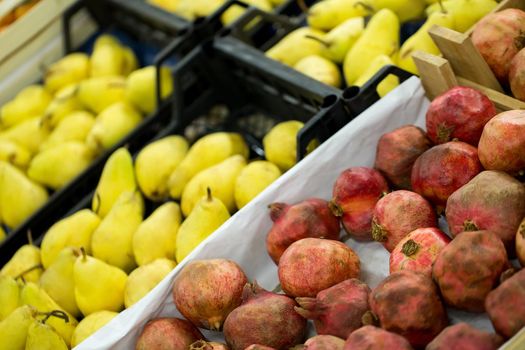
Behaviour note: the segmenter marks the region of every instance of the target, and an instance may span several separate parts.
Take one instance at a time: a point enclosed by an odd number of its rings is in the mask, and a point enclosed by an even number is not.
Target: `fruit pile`
[[[429,0],[323,0],[313,5],[307,12],[307,25],[292,32],[267,51],[266,55],[326,84],[337,87],[348,86],[361,86],[383,67],[392,64],[417,75],[417,69],[411,57],[414,51],[418,50],[439,55],[439,51],[428,34],[428,29],[434,25],[438,25],[464,32],[494,8],[498,3],[494,0],[450,0],[440,2]],[[406,22],[421,19],[426,16],[426,20],[419,30],[409,38],[400,46],[400,25]],[[383,96],[398,85],[398,79],[392,76],[385,79],[378,87],[379,96]],[[365,19],[366,15],[371,17],[367,25]]]
[[[12,100],[3,105],[0,110],[0,183],[1,223],[12,229],[18,226],[48,200],[48,190],[60,189],[85,169],[100,154],[110,148],[138,125],[145,115],[152,113],[156,108],[155,87],[155,68],[151,66],[139,69],[137,60],[132,50],[124,46],[115,37],[103,35],[96,40],[91,56],[81,53],[72,53],[47,67],[42,85],[32,85],[24,89]],[[162,92],[164,98],[171,93],[172,86],[170,70],[164,69]]]
[[[139,152],[134,161],[127,148],[120,148],[111,155],[105,165],[92,201],[92,208],[81,210],[55,223],[44,235],[40,249],[31,243],[20,248],[0,272],[0,349],[7,342],[11,349],[23,349],[31,340],[33,323],[45,330],[53,340],[53,349],[72,348],[110,320],[125,307],[130,307],[150,291],[203,240],[225,222],[236,210],[241,208],[288,169],[295,164],[296,136],[303,123],[296,121],[287,121],[275,125],[264,138],[263,142],[267,160],[255,160],[247,164],[249,153],[248,146],[239,133],[219,132],[206,135],[190,146],[184,137],[176,135],[168,136],[151,143]],[[145,206],[144,197],[151,201],[146,205],[155,209],[144,220]],[[13,328],[17,329],[17,338],[11,341]],[[180,205],[170,199],[180,199]]]
[[[277,203],[269,205],[269,218],[274,222],[266,237],[266,250],[275,264],[282,293],[264,290],[248,277],[238,263],[225,259],[196,260],[188,263],[174,279],[172,293],[174,305],[185,319],[165,317],[149,320],[137,340],[136,349],[151,349],[159,344],[171,349],[287,349],[291,348],[336,349],[372,348],[377,349],[496,349],[525,326],[525,269],[517,270],[518,262],[509,260],[517,256],[521,267],[525,266],[525,186],[515,177],[524,174],[525,160],[522,155],[525,144],[525,112],[509,111],[498,114],[493,104],[486,96],[471,88],[457,87],[434,99],[426,114],[426,131],[411,125],[401,127],[383,135],[378,142],[375,167],[352,167],[342,172],[333,185],[331,201],[311,197],[295,204]],[[390,254],[390,274],[372,290],[360,280],[362,268],[358,253],[339,240],[341,225],[349,238],[360,242],[379,241]],[[450,308],[473,313],[487,313],[497,334],[479,330],[466,323],[449,324],[448,312]],[[225,343],[207,342],[198,328],[223,332]],[[317,334],[302,345],[307,333],[307,320],[312,320]],[[446,216],[450,237],[438,227],[438,215]]]

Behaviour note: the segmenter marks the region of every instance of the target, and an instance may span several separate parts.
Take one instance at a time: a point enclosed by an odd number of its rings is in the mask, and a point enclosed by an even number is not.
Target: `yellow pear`
[[[353,85],[361,87],[368,81],[382,68],[387,65],[393,65],[394,63],[389,56],[384,55],[380,55],[373,59],[369,66],[361,76],[355,81]],[[389,92],[399,85],[399,78],[393,75],[388,75],[382,82],[377,85],[377,91],[380,97],[383,97]]]
[[[435,12],[442,12],[444,11],[452,16],[454,21],[453,29],[460,32],[465,32],[469,29],[482,18],[494,9],[498,4],[498,2],[494,0],[446,0],[439,3],[437,2],[427,7],[426,12],[428,17]]]
[[[124,47],[116,38],[109,35],[101,35],[95,42],[93,52],[91,56],[90,75],[92,77],[100,77],[118,75],[127,76],[135,67],[137,65],[132,63],[137,61],[132,51]],[[129,55],[133,54],[133,58]]]
[[[325,0],[316,3],[308,10],[307,17],[307,21],[309,26],[320,30],[329,31],[350,18],[367,16],[373,12],[370,0]]]
[[[10,163],[15,166],[22,170],[25,170],[29,164],[31,160],[31,154],[28,150],[14,142],[4,139],[0,139],[0,160]]]
[[[181,0],[181,3],[186,2],[186,4],[180,4],[179,7],[187,6],[189,8],[184,11],[191,11],[194,18],[202,17],[206,17],[210,15],[218,9],[218,7],[222,5],[226,0]]]
[[[126,79],[121,76],[102,76],[104,77],[91,78],[83,81],[79,84],[75,95],[80,104],[86,109],[95,113],[96,114],[100,113],[108,107],[120,101],[125,101]]]
[[[95,118],[91,113],[84,111],[75,111],[64,117],[64,119],[59,122],[46,140],[40,147],[40,151],[42,151],[61,144],[71,141],[85,142],[88,134],[95,123]]]
[[[454,24],[453,18],[449,13],[433,12],[428,18],[420,29],[403,43],[400,49],[397,65],[401,68],[414,74],[418,74],[417,68],[412,58],[412,53],[417,50],[423,51],[431,54],[438,55],[440,54],[440,50],[436,46],[427,31],[434,25],[437,25],[448,28],[452,28]]]
[[[263,139],[263,143],[266,159],[279,167],[284,172],[286,171],[296,164],[297,152],[296,153],[297,143],[297,134],[304,125],[303,122],[292,120],[279,123],[272,128]]]
[[[92,235],[91,248],[94,257],[114,266],[118,267],[128,273],[137,266],[134,258],[132,240],[133,242],[133,235],[141,223],[143,218],[144,206],[143,200],[139,191],[129,191],[122,194],[106,216],[102,220],[100,224]]]
[[[0,350],[25,350],[27,336],[29,327],[32,322],[37,311],[33,306],[25,305],[17,308],[6,318],[0,322]]]
[[[116,316],[119,314],[116,312],[108,311],[100,311],[92,313],[80,321],[75,330],[73,334],[71,347],[74,347],[81,343],[91,335],[101,328]]]
[[[118,312],[124,307],[124,293],[127,276],[125,272],[120,269],[93,257],[84,254],[77,258],[74,268],[75,297],[79,308],[85,317],[95,312],[105,310]]]
[[[135,172],[138,185],[145,196],[154,201],[159,201],[169,197],[168,181],[170,176],[187,154],[189,146],[185,138],[177,135],[172,135],[160,139],[149,144],[140,151],[135,161]]]
[[[268,50],[265,52],[266,56],[270,58],[292,67],[301,59],[310,55],[318,55],[323,53],[324,46],[319,40],[323,40],[325,35],[322,31],[307,27],[302,27],[293,31],[280,40],[280,41]],[[312,39],[312,37],[318,39],[318,40]]]
[[[70,141],[45,150],[36,155],[32,160],[27,171],[28,176],[33,180],[55,190],[63,187],[88,167],[94,158],[92,151],[83,143],[76,141]]]
[[[142,222],[133,235],[133,250],[136,262],[140,266],[147,264],[159,258],[175,259],[175,249],[177,233],[181,222],[181,213],[179,205],[174,202],[167,202],[156,209],[147,219]]]
[[[24,121],[32,118],[41,116],[44,112],[52,99],[52,95],[41,86],[39,85],[30,85],[24,89],[11,101],[3,105],[0,111],[0,127],[4,128],[8,128],[18,124]]]
[[[323,50],[322,55],[335,63],[342,63],[347,53],[364,31],[365,22],[363,17],[355,17],[347,20],[337,26],[328,32],[320,42],[325,46]]]
[[[45,73],[44,80],[45,86],[47,90],[53,93],[68,85],[77,83],[89,77],[89,69],[90,65],[89,60],[89,56],[83,53],[72,53],[65,56],[50,66],[48,68]]]
[[[243,207],[261,192],[278,178],[280,177],[281,173],[280,169],[274,164],[268,161],[264,161],[255,161],[248,164],[241,172],[236,180],[234,194],[237,208],[241,209]]]
[[[53,225],[49,229],[44,236],[41,245],[41,257],[44,268],[49,268],[55,261],[63,249],[67,247],[74,247],[78,248],[83,247],[89,255],[91,251],[90,247],[92,234],[100,223],[100,218],[89,209],[83,209],[65,218],[58,221]]]
[[[42,124],[42,117],[37,117],[22,122],[0,133],[0,139],[5,139],[15,143],[24,148],[33,154],[37,153],[41,144],[46,140],[49,134],[49,129]]]
[[[104,218],[122,193],[134,190],[137,188],[133,166],[133,161],[129,152],[126,148],[118,148],[108,159],[104,167],[92,201],[92,209],[99,217]]]
[[[68,350],[68,346],[66,344],[64,340],[53,328],[46,324],[42,322],[38,321],[34,319],[30,324],[28,328],[25,350]]]
[[[192,145],[187,154],[180,164],[175,169],[171,175],[168,183],[171,197],[177,199],[181,197],[183,189],[193,176],[205,169],[217,164],[234,155],[239,154],[247,159],[249,152],[248,147],[240,134],[234,133],[218,132],[204,136]]]
[[[125,290],[125,307],[128,308],[140,300],[156,286],[166,276],[177,266],[176,262],[168,259],[162,258],[141,266],[134,270],[128,277]]]
[[[176,247],[176,259],[179,263],[205,239],[210,235],[226,221],[231,217],[226,206],[222,203],[220,199],[213,197],[211,192],[208,188],[207,195],[200,200],[196,205],[194,209],[182,224],[179,229],[177,236]]]
[[[127,78],[126,89],[125,94],[126,100],[143,113],[148,115],[154,112],[157,108],[156,93],[156,73],[155,66],[148,66],[132,72]],[[165,99],[171,95],[173,90],[173,84],[172,75],[170,69],[166,67],[161,67],[161,98]]]
[[[210,189],[216,198],[220,199],[230,213],[235,212],[236,208],[235,203],[234,192],[235,182],[242,169],[246,166],[246,161],[244,157],[240,155],[234,155],[220,163],[211,167],[201,171],[190,180],[184,189],[181,199],[181,206],[183,214],[187,217],[202,197],[206,195],[207,189]]]
[[[73,267],[77,257],[80,255],[80,249],[68,247],[63,249],[51,265],[45,270],[40,279],[40,285],[47,293],[51,298],[69,313],[75,317],[81,316],[80,311],[76,303],[74,291]]]
[[[25,176],[23,172],[10,164],[0,161],[0,202],[2,222],[11,228],[16,228],[38,209],[47,202],[48,194],[46,190],[41,186],[35,183]]]
[[[222,22],[225,26],[229,25],[233,23],[245,13],[246,9],[238,5],[233,5],[226,11],[224,13],[221,18]],[[244,0],[244,2],[251,6],[253,6],[267,12],[271,12],[272,8],[272,5],[269,0]]]
[[[174,12],[177,10],[179,3],[182,0],[148,0],[148,3],[159,7],[166,11],[170,12]]]
[[[67,317],[62,318],[56,317],[49,317],[46,322],[49,326],[53,327],[58,334],[62,337],[68,346],[70,345],[72,334],[78,322],[72,315],[68,313],[61,307],[40,287],[36,283],[28,282],[22,287],[20,296],[21,304],[25,304],[33,306],[40,312],[62,311]]]
[[[426,4],[425,0],[369,0],[375,10],[379,10],[387,8],[395,12],[401,22],[404,22],[412,20],[417,20],[423,17]]]
[[[134,52],[131,48],[124,46],[123,45],[124,59],[124,65],[122,71],[122,75],[125,76],[129,75],[132,72],[138,69],[139,65],[137,57],[136,57]]]
[[[373,15],[361,36],[347,54],[343,64],[344,75],[346,80],[347,85],[352,85],[355,81],[368,67],[373,59],[382,54],[392,56],[396,55],[399,48],[399,21],[395,13],[388,9],[383,9]]]
[[[41,256],[40,249],[32,244],[32,239],[30,234],[28,234],[29,239],[29,243],[20,247],[6,264],[4,265],[0,271],[0,275],[10,276],[15,279],[21,277],[26,281],[33,282],[38,282],[42,273]]]
[[[6,234],[4,229],[0,226],[0,242],[1,242],[6,238]]]
[[[64,118],[74,112],[83,110],[83,107],[77,97],[78,84],[73,84],[65,87],[56,92],[54,98],[45,110],[44,115],[41,122],[50,129],[55,128],[60,122]]]
[[[335,87],[340,87],[342,82],[341,74],[336,64],[329,60],[325,58],[318,55],[312,55],[304,57],[300,60],[294,65],[294,69],[308,76],[325,84]]]
[[[123,102],[117,102],[104,110],[98,115],[95,123],[91,129],[86,139],[87,145],[92,149],[98,151],[109,149],[121,140],[137,126],[141,122],[142,118],[139,112],[134,109],[131,105]]]
[[[0,275],[0,321],[6,318],[16,309],[20,306],[19,293],[20,295],[20,289],[19,285],[13,277],[6,275]]]

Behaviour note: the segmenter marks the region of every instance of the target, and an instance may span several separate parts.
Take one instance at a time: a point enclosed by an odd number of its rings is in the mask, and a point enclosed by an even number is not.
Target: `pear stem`
[[[212,197],[211,191],[210,187],[207,187],[207,199],[208,201],[212,201],[213,198]]]
[[[33,241],[32,234],[31,230],[27,230],[27,237],[29,245],[33,245]]]
[[[43,265],[41,264],[37,264],[23,271],[13,278],[15,279],[15,280],[19,278],[23,278],[24,275],[32,271],[39,269],[43,269]]]
[[[316,41],[320,43],[326,47],[329,47],[329,44],[325,41],[315,36],[311,35],[305,35],[306,38]]]
[[[87,255],[85,251],[85,248],[84,247],[80,247],[80,249],[82,256],[83,261],[86,261],[87,257]]]
[[[368,4],[361,1],[354,3],[354,7],[361,6],[367,11],[371,13],[373,13],[375,12],[375,8],[372,6]]]
[[[97,205],[95,209],[94,207],[94,211],[98,216],[99,209],[100,211],[101,203],[101,198],[99,193],[97,192],[95,192],[95,197]]]
[[[297,3],[302,12],[307,13],[309,9],[304,0],[297,0]]]
[[[444,6],[442,2],[442,0],[438,0],[438,3],[441,9],[441,13],[442,11],[445,15],[446,14],[448,13]]]
[[[36,314],[41,315],[45,315],[45,318],[41,321],[44,325],[48,319],[53,316],[54,317],[60,318],[64,320],[67,323],[69,323],[69,317],[64,311],[60,310],[54,310],[50,312],[39,312]]]

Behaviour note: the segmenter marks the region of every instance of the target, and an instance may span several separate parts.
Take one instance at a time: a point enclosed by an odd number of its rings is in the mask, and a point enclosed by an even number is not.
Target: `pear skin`
[[[6,275],[0,275],[0,322],[7,317],[16,309],[20,306],[19,293],[20,295],[20,289],[19,285],[13,277]]]
[[[62,337],[50,326],[42,322],[33,319],[28,328],[28,332],[26,341],[25,350],[68,350],[68,347]]]
[[[325,58],[318,55],[311,55],[303,58],[294,65],[294,69],[308,76],[325,84],[338,88],[342,85],[342,79],[340,71],[336,64],[329,60]]]
[[[211,191],[208,189],[207,195],[200,200],[196,205],[194,209],[182,224],[179,229],[177,236],[176,249],[176,259],[179,264],[189,254],[205,239],[224,223],[230,216],[227,207],[217,198],[213,197]]]
[[[78,83],[77,84],[69,85],[63,88],[56,93],[52,101],[45,110],[42,120],[42,124],[49,129],[53,129],[67,116],[76,111],[82,111],[84,107],[81,104],[76,95],[78,87]]]
[[[170,176],[168,185],[170,189],[170,196],[175,199],[180,199],[185,186],[187,185],[191,178],[201,171],[217,164],[234,155],[238,154],[247,159],[249,152],[248,147],[240,134],[234,133],[218,132],[204,136],[192,145],[185,157],[179,165]]]
[[[15,143],[26,149],[32,154],[36,154],[38,151],[41,144],[45,142],[50,133],[49,129],[42,124],[42,117],[36,117],[24,121],[0,133],[0,139],[5,139]]]
[[[105,76],[101,77],[93,77],[80,82],[75,92],[75,96],[82,107],[96,114],[100,113],[108,107],[120,101],[125,101],[125,97],[126,81],[124,77],[120,76]]]
[[[292,120],[283,122],[276,125],[267,133],[263,139],[263,143],[266,159],[279,167],[284,172],[286,171],[296,164],[297,133],[305,125],[301,122]]]
[[[341,64],[343,61],[347,53],[359,38],[363,32],[365,27],[365,22],[363,17],[355,17],[347,20],[340,24],[325,35],[323,42],[325,46],[322,55],[335,63]]]
[[[200,172],[191,179],[184,189],[181,200],[181,207],[183,214],[187,217],[202,197],[206,195],[207,189],[210,189],[216,198],[220,199],[231,214],[236,210],[234,195],[234,190],[235,182],[242,169],[246,166],[246,161],[244,157],[240,155],[235,155],[228,158],[222,162],[216,165],[206,169]]]
[[[85,142],[88,134],[95,123],[95,116],[88,112],[84,111],[75,111],[64,117],[53,130],[45,141],[40,147],[40,152],[53,147],[70,141]]]
[[[321,55],[324,49],[324,44],[319,41],[324,39],[325,32],[307,27],[301,27],[291,32],[283,38],[276,44],[268,50],[266,51],[265,55],[270,58],[292,67],[300,60],[305,57],[311,55]],[[312,37],[319,39],[320,40],[313,40]]]
[[[38,282],[42,273],[41,256],[40,249],[32,244],[31,239],[29,244],[24,245],[18,249],[10,260],[4,265],[0,271],[0,275],[4,275],[9,276],[15,279],[21,277],[26,281],[33,282]]]
[[[134,270],[128,277],[125,290],[125,306],[128,308],[140,300],[154,288],[156,287],[158,283],[174,269],[178,265],[174,261],[162,258],[141,266]]]
[[[71,347],[75,347],[110,321],[119,314],[116,312],[108,311],[100,311],[92,313],[80,321],[75,330],[73,334]]]
[[[234,195],[237,208],[241,209],[261,192],[278,178],[281,176],[281,171],[276,165],[268,161],[255,161],[248,164],[241,172],[237,178],[235,185]]]
[[[83,53],[76,52],[67,55],[48,67],[44,76],[44,81],[46,89],[52,93],[54,93],[64,87],[81,81],[89,77],[89,71],[90,65],[89,56]]]
[[[376,11],[387,8],[393,11],[399,18],[400,22],[404,22],[414,20],[422,19],[424,16],[424,12],[426,5],[425,0],[370,0],[372,3],[372,5]]]
[[[142,222],[133,235],[133,250],[136,262],[140,266],[147,264],[159,258],[164,258],[174,260],[175,256],[176,239],[178,230],[182,220],[180,207],[176,202],[167,202],[156,209],[147,219]]]
[[[95,258],[84,254],[77,258],[74,268],[75,297],[80,310],[85,317],[95,312],[104,310],[118,312],[124,307],[124,293],[127,276],[125,272],[120,269]]]
[[[14,310],[9,316],[0,322],[0,350],[25,350],[26,342],[29,326],[33,322],[33,318],[37,312],[35,308],[29,305],[23,305]]]
[[[146,115],[153,113],[157,109],[156,92],[156,71],[154,66],[148,66],[132,72],[127,78],[125,97],[127,101],[131,103],[136,108]],[[170,69],[166,67],[161,67],[161,97],[164,99],[170,96],[173,90],[173,84],[172,75]]]
[[[0,139],[0,160],[6,162],[10,163],[20,169],[25,170],[29,164],[31,160],[32,155],[28,150],[14,142],[4,139]]]
[[[42,115],[53,98],[51,94],[41,86],[37,85],[30,85],[22,90],[15,98],[1,107],[0,112],[0,127],[5,129],[16,125],[22,122]]]
[[[94,257],[119,268],[128,273],[136,267],[132,243],[134,233],[142,222],[143,218],[144,208],[143,198],[139,191],[129,191],[123,193],[92,235],[91,248]]]
[[[384,55],[380,55],[373,59],[369,66],[365,71],[354,83],[355,86],[362,86],[368,81],[382,68],[387,65],[393,65],[394,63],[389,56]],[[388,75],[384,80],[379,83],[377,87],[377,91],[380,97],[383,97],[389,92],[399,85],[399,77],[392,75]]]
[[[310,7],[307,14],[307,22],[310,27],[325,31],[329,31],[350,18],[368,16],[375,10],[371,5],[373,0],[324,0],[317,3]]]
[[[154,201],[160,201],[169,197],[168,181],[170,176],[187,154],[189,147],[188,143],[185,138],[177,135],[172,135],[153,142],[142,149],[136,158],[135,163],[135,172],[138,185],[145,196]]]
[[[92,209],[99,217],[104,218],[122,193],[127,191],[131,191],[137,188],[133,166],[133,161],[129,151],[125,148],[118,148],[108,159],[104,167],[92,201]]]
[[[232,24],[238,19],[245,13],[246,9],[238,5],[232,5],[229,9],[225,11],[221,18],[222,23],[226,26]],[[245,0],[245,3],[267,12],[272,12],[272,5],[269,0]],[[256,23],[256,19],[247,25],[247,28],[249,28]]]
[[[101,35],[95,42],[93,51],[91,56],[90,75],[92,77],[103,77],[108,76],[123,75],[126,64],[126,60],[122,45],[120,43],[117,38],[107,35]]]
[[[442,8],[453,17],[454,24],[453,29],[462,33],[467,31],[486,15],[492,11],[498,4],[498,2],[494,0],[444,0],[441,4],[436,1],[425,9],[428,17],[435,12],[443,12]]]

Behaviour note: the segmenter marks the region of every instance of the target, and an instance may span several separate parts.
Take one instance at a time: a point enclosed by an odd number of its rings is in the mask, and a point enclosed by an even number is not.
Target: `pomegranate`
[[[421,195],[436,205],[440,211],[443,209],[449,196],[455,191],[469,181],[482,170],[478,157],[476,148],[466,143],[458,141],[452,141],[431,148],[420,156],[416,161],[413,168],[411,178],[413,190]]]
[[[253,344],[244,349],[245,350],[276,350],[275,348],[262,345],[257,344]]]
[[[525,216],[521,223],[516,234],[516,245],[515,243],[517,257],[522,267],[525,267]]]
[[[332,335],[341,338],[346,339],[350,333],[362,326],[361,320],[365,312],[369,310],[368,300],[370,289],[365,283],[355,279],[348,279],[318,293],[316,298],[303,297],[295,299],[299,306],[294,309],[301,315],[306,318],[314,320],[315,327],[317,334],[324,335]]]
[[[253,284],[246,284],[243,291],[242,304],[228,315],[224,324],[224,334],[226,341],[232,350],[243,350],[253,344],[259,344],[278,349],[287,349],[292,346],[301,343],[304,338],[306,330],[306,320],[294,311],[295,303],[292,299],[284,295],[277,294],[264,290],[255,283]]]
[[[345,340],[339,338],[331,335],[317,335],[307,340],[302,348],[302,349],[307,350],[342,350],[345,344]]]
[[[456,139],[468,143],[473,146],[477,147],[484,126],[497,112],[495,106],[489,98],[477,90],[468,87],[458,86],[449,90],[437,97],[432,101],[426,114],[426,125],[428,137],[436,144],[442,144]]]
[[[375,168],[381,172],[390,182],[394,187],[402,189],[411,189],[410,178],[413,164],[420,155],[431,147],[431,143],[422,129],[413,125],[406,125],[387,133],[383,134],[379,140],[376,151]]]
[[[519,110],[511,110],[499,114],[493,118],[486,124],[481,137],[478,150],[480,160],[485,169],[490,170],[497,170],[504,171],[512,175],[525,174],[525,111]]]
[[[332,211],[337,216],[341,217],[343,227],[347,233],[357,240],[371,240],[371,222],[373,210],[377,202],[383,194],[388,191],[388,186],[386,181],[378,171],[367,167],[353,167],[342,172],[337,179],[333,188],[333,198],[331,202]]]
[[[204,339],[204,337],[196,327],[188,321],[176,318],[158,318],[149,321],[145,326],[137,341],[135,349],[140,350],[166,349],[181,350],[187,350],[191,344],[200,339]]]
[[[525,50],[521,49],[514,57],[511,62],[510,66],[509,75],[509,82],[512,93],[516,98],[520,100],[525,101]]]
[[[371,291],[369,302],[372,312],[377,317],[382,328],[388,331],[397,333],[405,337],[414,348],[425,347],[448,323],[447,314],[442,304],[436,287],[431,278],[421,273],[404,270],[390,275]]]
[[[338,240],[340,233],[340,226],[339,219],[333,215],[329,208],[327,201],[321,199],[313,198],[294,205],[289,205],[282,203],[275,203],[270,205],[270,216],[275,223],[267,236],[266,243],[268,252],[273,261],[277,264],[281,256],[288,246],[299,239],[311,237],[318,238],[324,238]]]
[[[198,327],[214,330],[219,330],[228,314],[240,304],[242,300],[243,287],[247,282],[247,278],[242,270],[234,261],[221,259],[191,261],[182,269],[174,281],[173,292],[173,300],[180,313]]]
[[[427,200],[417,193],[404,190],[398,190],[390,193],[381,198],[377,203],[374,209],[372,221],[372,235],[375,240],[381,242],[386,249],[391,252],[400,240],[401,240],[409,233],[417,228],[437,226],[437,220],[435,210]]]
[[[345,343],[344,350],[366,349],[375,350],[411,350],[413,349],[409,342],[402,336],[370,325],[367,325],[353,332],[347,339]]]
[[[360,274],[360,263],[358,255],[349,247],[343,243],[338,241],[315,238],[306,238],[295,242],[289,246],[282,256],[278,266],[278,274],[282,289],[288,295],[295,297],[315,297],[318,293],[347,279],[352,278],[358,278]]]
[[[189,350],[229,350],[229,349],[225,344],[214,342],[208,342],[204,340],[200,340],[190,345]]]
[[[450,238],[438,228],[432,227],[427,228],[420,228],[411,232],[396,245],[390,256],[390,274],[402,270],[408,270],[416,272],[420,272],[432,278],[432,265],[443,248],[450,242]]]
[[[497,350],[502,343],[502,338],[493,333],[490,333],[479,330],[466,323],[462,322],[445,328],[432,342],[427,345],[426,350]]]

